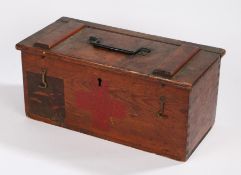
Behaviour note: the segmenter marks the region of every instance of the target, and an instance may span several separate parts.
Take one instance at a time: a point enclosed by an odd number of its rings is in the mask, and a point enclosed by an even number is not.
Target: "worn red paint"
[[[77,94],[77,104],[80,109],[80,110],[84,110],[90,113],[92,118],[92,124],[96,127],[103,130],[107,130],[108,129],[111,122],[111,117],[116,118],[122,118],[127,115],[126,114],[126,110],[125,106],[121,101],[114,99],[111,95],[109,91],[107,82],[102,82],[101,86],[98,85],[98,83],[97,78],[95,81],[91,81],[89,91],[79,91]]]

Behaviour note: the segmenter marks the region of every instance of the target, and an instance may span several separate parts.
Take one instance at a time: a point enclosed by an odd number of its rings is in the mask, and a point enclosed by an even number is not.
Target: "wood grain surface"
[[[220,58],[226,52],[222,49],[144,34],[73,19],[64,17],[17,44],[16,48],[22,51],[22,61],[25,107],[26,115],[31,118],[91,135],[175,159],[185,162],[210,129],[214,122],[216,109],[220,63]],[[116,48],[128,50],[136,50],[140,48],[150,48],[150,53],[143,55],[130,55],[123,53],[95,47],[87,41],[92,36],[100,38],[102,44]],[[47,84],[46,88],[38,88],[42,81]],[[156,70],[167,72],[163,74],[152,73]],[[42,69],[47,70],[44,75]]]
[[[114,73],[110,71],[101,70],[88,67],[60,61],[58,57],[45,57],[45,66],[48,70],[47,76],[56,77],[64,80],[65,112],[64,127],[114,141],[145,150],[172,157],[180,160],[185,158],[186,127],[188,107],[188,90],[183,88],[178,88],[164,84],[161,80],[152,79],[144,81],[140,78],[130,77],[126,78],[126,74]],[[23,58],[25,93],[26,106],[28,106],[30,97],[28,93],[27,78],[27,72],[40,73],[43,59],[41,56],[23,53]],[[105,99],[110,99],[112,103],[122,104],[124,108],[123,116],[113,115],[108,116],[109,113],[101,113],[106,115],[99,115],[95,112],[102,112],[99,107],[99,111],[94,107],[97,105],[102,105],[106,103]],[[79,98],[83,97],[83,93],[89,94],[89,98],[94,101],[99,102],[103,99],[102,104],[94,104],[93,107],[79,104]],[[31,113],[27,107],[26,112],[29,117],[39,120],[58,125],[58,123],[45,117]],[[166,117],[162,117],[158,115],[160,102],[160,94],[166,97],[164,113]],[[108,89],[108,93],[103,93],[98,97],[98,88],[102,89],[104,88]],[[102,78],[102,85],[99,87],[98,78]],[[104,125],[97,122],[104,119]],[[107,104],[110,112],[112,106]],[[96,92],[97,95],[93,96]],[[94,98],[100,98],[99,100]]]

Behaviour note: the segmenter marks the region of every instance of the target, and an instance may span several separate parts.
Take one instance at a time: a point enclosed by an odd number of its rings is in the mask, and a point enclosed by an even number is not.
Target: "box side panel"
[[[187,150],[187,158],[189,157],[194,150],[202,140],[210,129],[214,123],[216,112],[217,97],[218,91],[219,75],[220,63],[220,59],[218,59],[203,75],[196,83],[191,91],[190,95],[189,108],[188,127]]]
[[[26,53],[23,53],[23,72],[24,76],[26,107],[27,115],[31,118],[64,127],[81,132],[140,149],[158,154],[163,155],[179,160],[185,160],[186,154],[186,149],[188,102],[189,92],[187,89],[175,87],[169,84],[165,84],[161,81],[157,79],[152,79],[145,77],[141,78],[131,74],[113,72],[105,69],[90,67],[86,65],[75,64],[63,61],[60,57],[48,56],[45,57]],[[43,68],[48,71],[45,76],[45,80],[48,85],[47,89],[38,89],[37,78],[42,83]],[[65,86],[62,88],[62,81]],[[27,82],[31,81],[36,83]]]
[[[26,58],[25,53],[24,55],[22,51],[21,53],[22,69],[23,82],[24,96],[25,110],[26,116],[29,116],[29,109],[28,100],[27,96],[28,98],[28,91],[27,93],[28,86],[27,88],[26,74],[25,67],[26,63],[25,62]]]

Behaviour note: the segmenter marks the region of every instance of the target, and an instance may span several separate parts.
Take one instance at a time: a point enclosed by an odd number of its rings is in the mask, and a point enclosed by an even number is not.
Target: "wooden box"
[[[134,32],[79,20],[63,17],[48,26],[17,44],[16,48],[21,50],[26,115],[34,119],[74,130],[133,147],[183,161],[187,160],[191,154],[210,129],[214,123],[216,110],[219,76],[220,60],[226,51],[222,49],[181,41]]]

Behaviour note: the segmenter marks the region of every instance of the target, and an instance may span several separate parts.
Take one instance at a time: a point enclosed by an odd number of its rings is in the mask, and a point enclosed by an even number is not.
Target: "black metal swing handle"
[[[93,36],[90,36],[89,39],[89,43],[93,45],[95,47],[97,47],[107,49],[112,51],[119,52],[130,55],[134,55],[138,54],[139,55],[144,55],[142,56],[146,55],[146,54],[151,52],[151,50],[147,48],[140,48],[134,51],[130,50],[128,50],[120,48],[112,47],[114,46],[105,45],[101,43],[101,39]]]

